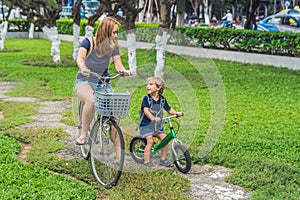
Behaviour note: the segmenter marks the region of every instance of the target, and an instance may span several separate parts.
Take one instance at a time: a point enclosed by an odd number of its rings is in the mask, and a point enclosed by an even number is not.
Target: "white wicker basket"
[[[106,93],[94,92],[95,104],[95,110],[97,114],[105,116],[127,116],[130,104],[131,96],[129,92],[123,93]]]

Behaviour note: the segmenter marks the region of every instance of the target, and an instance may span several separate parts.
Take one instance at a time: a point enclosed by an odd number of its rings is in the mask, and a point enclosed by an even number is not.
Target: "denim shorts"
[[[154,135],[164,133],[164,128],[163,130],[162,125],[163,124],[159,123],[150,122],[150,124],[145,126],[139,126],[140,133],[141,137],[145,138],[146,137],[152,135]]]
[[[76,94],[76,91],[79,85],[84,84],[82,83],[88,82],[90,86],[91,86],[94,91],[96,91],[106,93],[104,88],[100,86],[98,86],[98,83],[90,82],[85,80],[77,79],[76,80],[74,91]],[[106,88],[107,92],[113,93],[114,92],[112,87],[110,83],[108,81],[106,84]]]

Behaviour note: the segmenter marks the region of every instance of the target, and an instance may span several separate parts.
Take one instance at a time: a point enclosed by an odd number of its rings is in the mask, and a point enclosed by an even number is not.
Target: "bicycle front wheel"
[[[106,188],[110,188],[116,185],[118,181],[121,176],[124,162],[125,154],[125,146],[123,137],[122,132],[118,124],[113,117],[101,117],[94,125],[91,133],[90,158],[91,167],[93,175],[98,182]]]
[[[179,144],[178,144],[174,146],[174,149],[172,149],[172,152],[174,163],[178,170],[183,173],[188,173],[190,171],[191,167],[191,158],[189,152],[183,145]]]

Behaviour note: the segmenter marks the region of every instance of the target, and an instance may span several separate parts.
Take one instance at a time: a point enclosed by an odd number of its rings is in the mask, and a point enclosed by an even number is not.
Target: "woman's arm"
[[[115,55],[117,56],[113,56],[113,57],[114,64],[116,71],[120,72],[118,71],[124,71],[125,69],[125,68],[122,63],[120,55]]]
[[[82,71],[87,70],[88,70],[86,66],[85,65],[85,61],[87,54],[87,50],[85,48],[81,47],[80,47],[78,52],[77,59],[76,61],[78,66]]]
[[[113,56],[114,65],[117,72],[120,72],[121,71],[125,73],[130,75],[132,73],[128,70],[126,70],[122,63],[121,56],[119,55],[115,55],[117,56]]]

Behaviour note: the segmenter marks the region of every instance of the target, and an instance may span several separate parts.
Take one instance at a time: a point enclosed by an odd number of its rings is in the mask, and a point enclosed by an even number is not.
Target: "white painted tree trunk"
[[[138,22],[143,22],[145,10],[144,9],[139,13],[138,18]],[[144,0],[139,0],[139,8],[143,8],[144,6]]]
[[[137,67],[136,64],[136,33],[133,31],[127,34],[127,40],[128,56],[128,62],[130,71],[134,74],[136,74]]]
[[[73,38],[74,36],[73,45],[73,60],[76,60],[77,58],[78,51],[80,46],[80,26],[78,26],[75,22],[73,25]]]
[[[8,23],[7,21],[3,21],[0,25],[0,50],[3,50],[4,48],[5,39],[7,34],[8,27]]]
[[[93,33],[94,29],[92,26],[87,25],[85,29],[86,29],[85,32],[85,37],[89,38],[92,37],[93,37]]]
[[[30,23],[29,33],[28,37],[30,38],[28,39],[33,39],[34,31],[34,27],[35,27],[33,23]]]
[[[205,20],[205,24],[209,25],[210,23],[210,19],[208,13],[205,13],[204,16]]]
[[[156,39],[156,60],[157,64],[154,73],[155,76],[162,77],[163,75],[164,66],[165,62],[165,55],[167,44],[168,39],[170,38],[170,34],[166,31],[163,31],[162,35],[157,34]]]
[[[60,45],[61,41],[60,41],[57,29],[57,27],[53,27],[49,28],[45,26],[42,29],[44,33],[45,33],[47,37],[51,42],[52,46],[51,47],[51,55],[54,62],[57,63],[61,61],[60,54]]]
[[[204,16],[205,24],[209,25],[210,24],[210,20],[208,10],[209,9],[208,4],[208,0],[203,0],[204,7],[203,11],[204,9]]]

